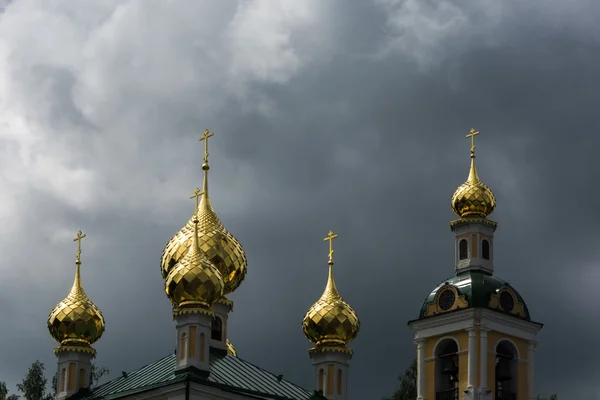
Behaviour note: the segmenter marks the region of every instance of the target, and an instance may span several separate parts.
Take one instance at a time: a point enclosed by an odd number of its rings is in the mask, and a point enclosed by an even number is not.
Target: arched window
[[[340,369],[338,369],[337,374],[337,392],[340,396],[342,393],[342,378],[343,380],[342,370]]]
[[[318,385],[319,391],[323,392],[324,388],[324,371],[325,370],[321,369],[319,371],[318,381]]]
[[[458,399],[459,366],[458,357],[458,346],[455,340],[448,338],[443,340],[437,345],[434,353],[435,357],[435,379],[434,383],[435,387],[436,398],[451,399]]]
[[[482,242],[482,258],[486,260],[489,260],[490,258],[490,245],[488,240],[484,239]]]
[[[462,260],[467,259],[468,257],[468,243],[466,239],[462,239],[459,243],[459,259]]]
[[[182,333],[180,340],[180,358],[182,361],[185,357],[186,351],[187,337],[186,333]]]
[[[80,389],[84,387],[85,385],[85,371],[84,369],[80,369],[79,372],[79,376],[78,389]]]
[[[200,348],[200,361],[204,362],[205,360],[205,339],[205,335],[204,333],[200,333],[200,344],[199,342]]]
[[[498,343],[496,350],[495,383],[496,399],[511,398],[516,398],[516,395],[518,386],[518,353],[514,345],[510,342],[506,340],[503,340]]]
[[[58,388],[58,392],[62,392],[66,391],[66,368],[62,368],[61,370],[60,379],[60,383]]]
[[[222,321],[220,317],[216,316],[212,319],[211,338],[211,339],[219,341],[222,341]]]

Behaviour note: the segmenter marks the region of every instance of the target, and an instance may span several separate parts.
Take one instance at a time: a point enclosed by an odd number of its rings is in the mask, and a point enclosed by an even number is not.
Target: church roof
[[[197,376],[191,373],[175,374],[176,359],[174,353],[139,369],[112,380],[93,389],[86,394],[72,396],[78,400],[94,400],[99,399],[112,400],[183,381],[189,379],[193,382],[217,388],[227,392],[245,395],[250,398],[280,400],[313,400],[326,399],[312,391],[307,390],[264,370],[240,358],[218,352],[211,351],[210,360],[210,375],[206,378]]]
[[[457,294],[464,297],[467,303],[465,307],[457,307],[448,312],[457,311],[464,308],[485,308],[492,309],[499,312],[505,312],[501,309],[490,305],[495,304],[489,300],[503,289],[509,289],[514,295],[517,304],[521,305],[522,315],[514,315],[529,321],[530,317],[529,311],[522,296],[507,282],[489,273],[478,270],[467,270],[459,273],[445,280],[434,288],[423,303],[419,317],[419,319],[435,315],[428,315],[429,306],[436,303],[437,298],[442,289],[452,286],[457,290]]]

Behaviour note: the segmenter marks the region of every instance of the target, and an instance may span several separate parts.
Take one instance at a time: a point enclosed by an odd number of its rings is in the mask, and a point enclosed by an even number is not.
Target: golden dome
[[[186,254],[169,273],[165,282],[165,292],[175,306],[178,312],[185,312],[185,309],[208,309],[216,301],[223,296],[223,288],[224,286],[221,274],[217,268],[209,261],[199,248],[198,241],[198,220],[194,218],[194,230],[192,235],[191,246]]]
[[[102,313],[96,306],[87,296],[81,285],[80,276],[80,251],[79,249],[76,265],[76,270],[75,279],[71,290],[67,297],[58,304],[52,311],[49,316],[47,323],[50,334],[61,346],[55,350],[67,347],[73,348],[74,350],[85,351],[95,354],[95,352],[90,346],[101,337],[105,329],[105,322]],[[79,240],[85,236],[80,231],[78,236]]]
[[[318,347],[344,347],[354,339],[355,339],[359,331],[360,326],[360,322],[356,313],[351,306],[342,299],[335,285],[333,273],[333,261],[331,257],[334,251],[330,249],[329,272],[327,284],[324,292],[319,300],[311,306],[303,320],[303,330],[306,337]]]
[[[467,181],[456,189],[451,201],[451,206],[454,212],[461,218],[472,217],[486,217],[492,213],[496,204],[496,200],[492,191],[484,184],[480,180],[476,171],[475,162],[474,145],[471,146],[471,163],[469,175]],[[479,134],[472,129],[470,137],[474,134]]]
[[[208,175],[209,165],[207,161],[208,152],[205,152],[205,159],[202,167],[204,174],[203,192],[199,209],[190,220],[166,245],[161,258],[161,271],[164,279],[177,263],[187,252],[191,245],[191,238],[193,234],[194,226],[193,219],[197,218],[199,222],[198,229],[198,241],[200,249],[214,265],[218,268],[222,275],[224,283],[223,295],[231,293],[238,288],[245,277],[247,269],[247,261],[245,252],[239,242],[224,226],[212,208],[208,193]],[[205,130],[205,139],[210,136]]]
[[[228,354],[234,357],[237,357],[237,352],[235,348],[228,338],[227,340],[226,338],[227,352]]]

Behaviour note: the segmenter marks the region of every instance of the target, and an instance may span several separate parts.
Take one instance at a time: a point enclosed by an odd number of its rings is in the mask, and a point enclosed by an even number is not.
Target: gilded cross
[[[199,188],[196,188],[192,196],[190,196],[190,200],[191,199],[195,198],[196,204],[196,211],[198,210],[199,206],[199,199],[204,193],[199,190]]]
[[[329,241],[329,262],[333,262],[333,255],[334,251],[332,245],[333,238],[334,239],[338,237],[338,236],[339,235],[335,234],[331,231],[330,231],[324,241]]]
[[[470,131],[470,133],[466,135],[467,138],[471,137],[471,153],[474,153],[475,147],[474,139],[475,135],[481,134],[480,133],[479,131],[474,131],[476,130],[472,128]]]
[[[200,138],[199,141],[204,141],[204,161],[206,162],[208,158],[209,153],[208,152],[208,138],[214,135],[214,133],[208,131],[210,130],[206,129],[205,130],[203,134],[203,137]]]
[[[80,229],[77,234],[76,238],[73,239],[73,241],[77,241],[78,243],[78,248],[76,261],[79,262],[80,262],[81,250],[81,240],[86,237],[86,234],[82,233],[82,232]]]

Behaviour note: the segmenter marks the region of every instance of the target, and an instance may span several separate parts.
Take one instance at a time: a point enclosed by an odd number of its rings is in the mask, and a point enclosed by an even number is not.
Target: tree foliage
[[[109,369],[103,366],[102,367],[98,367],[94,364],[92,364],[91,367],[90,384],[90,388],[92,388],[98,385],[99,380],[104,376],[109,374],[110,373]]]
[[[9,396],[7,386],[5,382],[0,382],[0,400],[18,400],[19,396],[15,394],[10,394]]]
[[[18,391],[22,393],[25,400],[49,400],[53,399],[54,395],[46,392],[47,384],[47,380],[44,375],[44,364],[37,360],[30,366],[27,374],[21,383],[17,384]]]
[[[52,392],[47,394],[47,380],[44,375],[44,364],[36,360],[30,367],[24,379],[17,386],[18,391],[22,393],[24,400],[53,400],[57,392],[58,380],[58,373],[54,374],[51,383]],[[99,367],[92,363],[90,379],[90,388],[95,387],[103,376],[109,374],[109,370],[105,367]],[[8,394],[7,386],[5,382],[0,381],[0,400],[19,400],[20,397],[16,394]]]
[[[384,398],[383,400],[413,400],[417,398],[417,362],[416,357],[407,370],[402,375],[398,377],[400,384],[398,389],[393,393],[389,396]]]

